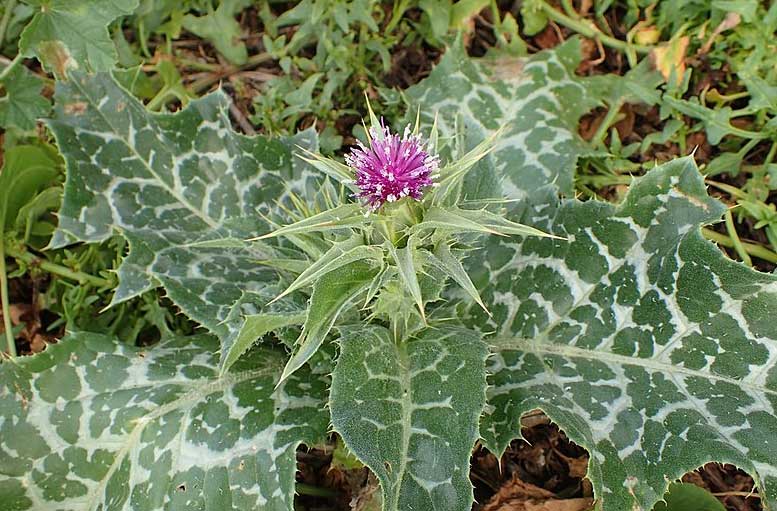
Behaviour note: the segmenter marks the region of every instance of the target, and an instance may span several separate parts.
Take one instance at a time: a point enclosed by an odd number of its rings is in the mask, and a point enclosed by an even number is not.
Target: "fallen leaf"
[[[659,71],[667,82],[673,78],[678,85],[682,81],[686,68],[686,53],[690,40],[688,36],[684,36],[672,40],[665,44],[657,47],[652,50],[650,54],[651,61],[655,69]]]
[[[36,333],[30,341],[30,351],[33,353],[38,353],[44,351],[48,343],[46,337],[40,334]]]
[[[741,23],[741,15],[735,12],[729,12],[721,23],[716,28],[699,51],[698,54],[705,54],[710,50],[715,38],[723,32],[734,28]]]
[[[504,484],[482,509],[482,511],[586,511],[593,506],[593,498],[583,498],[561,499],[552,492],[520,480],[514,472],[512,479]]]
[[[379,484],[377,479],[371,471],[365,484],[360,490],[351,500],[349,504],[352,511],[380,511],[382,508],[382,497]]]

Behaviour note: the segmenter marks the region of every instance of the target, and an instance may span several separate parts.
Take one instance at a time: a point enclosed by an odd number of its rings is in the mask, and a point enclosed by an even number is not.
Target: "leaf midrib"
[[[407,352],[407,345],[406,341],[399,344],[394,344],[401,370],[400,381],[402,395],[400,399],[401,404],[402,424],[402,432],[399,471],[398,469],[396,483],[391,496],[393,505],[386,509],[398,509],[400,492],[407,467],[409,449],[411,436],[412,420],[412,410],[413,396],[411,370],[410,363]]]
[[[193,388],[178,398],[155,409],[145,415],[134,420],[136,426],[127,437],[127,442],[116,454],[112,463],[99,483],[87,496],[87,510],[93,510],[97,500],[104,490],[108,482],[137,442],[145,427],[154,420],[180,408],[197,401],[203,397],[218,391],[228,388],[245,381],[277,372],[278,367],[273,364],[269,364],[264,367],[240,373],[230,373],[214,380],[209,380],[198,387]],[[160,382],[149,382],[149,386],[154,386]]]
[[[183,205],[209,226],[214,229],[219,227],[218,223],[188,201],[173,188],[168,185],[162,178],[137,151],[136,148],[125,139],[93,100],[77,79],[71,79],[72,83],[77,87],[92,107],[125,145],[135,156],[164,189]],[[153,116],[142,105],[141,106],[147,116]],[[130,124],[134,123],[130,115]],[[135,101],[133,97],[128,101]],[[81,129],[74,126],[73,129]]]
[[[692,369],[659,361],[652,358],[631,357],[606,351],[595,351],[564,344],[544,343],[538,342],[534,339],[501,337],[491,340],[490,345],[498,351],[507,350],[526,351],[534,354],[551,355],[558,355],[571,358],[580,358],[588,360],[592,360],[624,366],[637,366],[657,372],[688,377],[694,377],[727,383],[735,386],[762,393],[777,396],[777,390],[773,390],[751,382],[715,373]]]

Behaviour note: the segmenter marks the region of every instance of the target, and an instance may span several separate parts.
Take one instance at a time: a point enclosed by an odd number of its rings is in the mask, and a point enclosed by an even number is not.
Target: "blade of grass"
[[[15,344],[15,340],[12,328],[10,313],[10,307],[8,290],[7,271],[6,273],[4,240],[1,232],[0,234],[0,300],[2,303],[2,311],[7,350],[10,357],[14,359],[17,355]]]
[[[725,212],[725,223],[729,236],[733,243],[733,247],[745,265],[752,267],[752,261],[749,255],[745,249],[740,239],[736,230],[731,210],[730,209]]]
[[[748,242],[739,241],[744,249],[751,257],[755,257],[774,264],[777,264],[777,253],[776,253],[761,245]],[[734,248],[734,241],[728,236],[708,228],[702,228],[702,234],[705,238],[718,244],[730,248]]]

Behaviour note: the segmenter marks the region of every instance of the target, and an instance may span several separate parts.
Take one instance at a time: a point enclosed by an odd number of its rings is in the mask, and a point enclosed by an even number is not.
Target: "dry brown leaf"
[[[684,36],[672,40],[665,44],[657,47],[652,50],[650,56],[652,64],[662,75],[667,82],[674,76],[674,80],[678,83],[682,81],[686,68],[686,53],[690,40],[689,36]]]
[[[30,351],[33,353],[38,353],[44,351],[48,343],[46,337],[40,334],[36,333],[30,341]]]
[[[593,499],[583,498],[575,498],[573,499],[553,499],[540,503],[527,503],[523,507],[509,508],[504,508],[499,511],[587,511],[593,507]]]
[[[590,509],[593,505],[593,499],[587,498],[560,499],[552,492],[520,480],[514,472],[511,481],[507,481],[482,509],[482,511],[584,511]]]
[[[732,29],[739,25],[741,22],[741,16],[735,12],[729,12],[721,23],[716,28],[699,51],[699,54],[706,54],[711,48],[715,38],[724,31]]]
[[[573,458],[567,457],[558,452],[558,454],[564,458],[567,463],[569,471],[569,476],[573,478],[577,478],[581,479],[585,478],[588,472],[588,457]]]
[[[22,323],[25,321],[21,318],[32,311],[32,306],[28,304],[22,303],[17,304],[10,304],[9,309],[10,314],[11,322],[14,326]]]
[[[379,483],[377,479],[372,472],[369,472],[367,480],[365,484],[351,500],[349,504],[352,511],[380,511],[382,508],[382,498]]]
[[[530,500],[540,500],[542,501],[554,498],[556,495],[549,491],[526,482],[520,480],[516,473],[513,473],[512,478],[504,483],[498,491],[483,508],[482,511],[497,511],[502,509],[502,504],[510,501],[517,500],[527,501]]]

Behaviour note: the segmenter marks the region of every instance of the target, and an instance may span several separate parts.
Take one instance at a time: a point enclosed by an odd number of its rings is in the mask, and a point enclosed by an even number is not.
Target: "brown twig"
[[[234,119],[244,132],[247,135],[252,136],[256,134],[256,133],[253,127],[241,110],[237,106],[234,101],[232,101],[229,108],[232,115]]]

